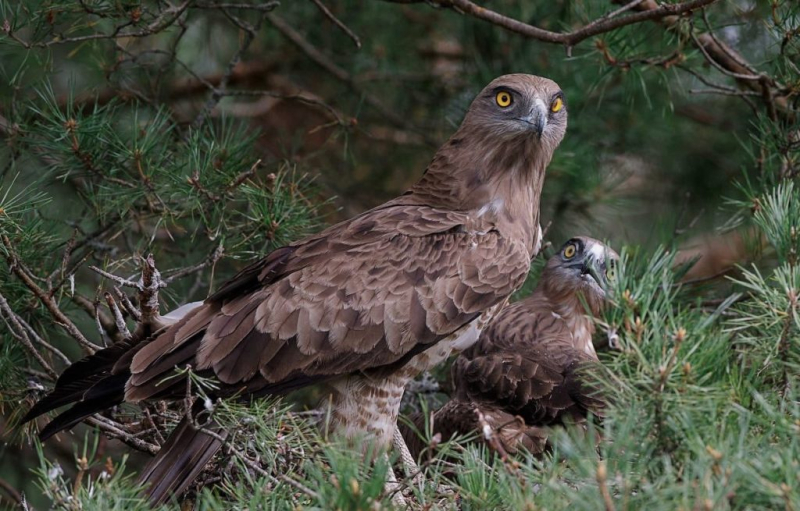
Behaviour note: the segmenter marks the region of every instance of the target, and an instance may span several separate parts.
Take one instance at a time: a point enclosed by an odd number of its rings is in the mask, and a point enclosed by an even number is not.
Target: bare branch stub
[[[166,287],[166,283],[162,280],[160,272],[156,269],[154,258],[151,253],[147,257],[142,259],[142,270],[141,277],[137,284],[139,290],[138,299],[139,310],[141,315],[137,324],[137,333],[149,333],[156,330],[161,327],[160,320],[159,304],[158,297],[159,289]]]
[[[116,295],[126,312],[138,322],[141,320],[141,313],[132,303],[127,295],[120,288],[115,286],[114,289]]]
[[[89,268],[121,286],[130,287],[138,290],[138,308],[133,306],[127,296],[115,285],[114,290],[123,307],[127,313],[136,319],[136,328],[133,335],[146,337],[163,326],[160,320],[159,299],[159,290],[167,286],[167,284],[156,267],[153,254],[149,254],[142,259],[141,274],[138,281],[134,281],[120,277],[93,266]],[[128,336],[122,312],[111,294],[106,292],[105,298],[114,317],[115,325],[123,336]]]
[[[111,294],[107,292],[103,294],[109,309],[113,315],[118,332],[126,339],[130,339],[131,335],[128,329],[122,312]]]

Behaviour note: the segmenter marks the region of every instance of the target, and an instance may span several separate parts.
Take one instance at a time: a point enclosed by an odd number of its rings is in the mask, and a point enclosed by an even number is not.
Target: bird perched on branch
[[[495,79],[475,99],[456,133],[439,149],[420,180],[401,197],[275,251],[246,268],[174,324],[143,341],[118,344],[76,363],[60,377],[54,390],[29,412],[27,420],[65,404],[75,403],[41,430],[43,440],[89,416],[123,402],[185,398],[187,376],[176,370],[187,368],[218,383],[210,398],[280,395],[311,384],[326,383],[333,388],[331,425],[346,437],[369,436],[380,446],[391,445],[404,386],[413,376],[473,344],[487,323],[525,279],[531,259],[540,248],[539,204],[545,171],[567,128],[567,112],[559,85],[540,77],[515,73]],[[196,428],[187,414],[142,474],[152,503],[160,503],[187,487],[222,444],[226,432],[211,420],[210,433]]]
[[[577,237],[568,241],[557,254],[550,258],[532,295],[503,309],[482,332],[478,341],[459,356],[451,367],[455,396],[432,416],[432,428],[446,441],[456,434],[480,433],[489,446],[502,454],[518,452],[522,448],[538,454],[546,448],[547,426],[568,422],[583,422],[589,412],[601,414],[602,400],[581,377],[581,369],[598,360],[592,340],[594,325],[590,315],[597,315],[606,301],[607,284],[614,278],[614,268],[618,255],[611,248],[592,238]],[[418,433],[424,426],[424,417],[417,415],[414,419],[417,432],[408,426],[402,428],[410,449],[417,456],[425,448]]]

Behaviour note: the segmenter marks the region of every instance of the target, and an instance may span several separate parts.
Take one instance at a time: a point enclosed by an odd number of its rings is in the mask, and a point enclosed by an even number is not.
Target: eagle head
[[[479,95],[475,98],[465,119],[465,124],[478,125],[487,133],[503,138],[531,137],[554,148],[559,144],[565,135],[567,124],[567,111],[564,95],[559,86],[552,80],[537,76],[525,74],[509,74],[497,78],[487,85]]]
[[[563,245],[557,254],[549,259],[542,277],[551,286],[556,285],[562,293],[581,294],[593,311],[599,310],[606,298],[606,291],[615,278],[616,264],[619,259],[618,254],[610,247],[595,239],[581,236],[572,238]]]

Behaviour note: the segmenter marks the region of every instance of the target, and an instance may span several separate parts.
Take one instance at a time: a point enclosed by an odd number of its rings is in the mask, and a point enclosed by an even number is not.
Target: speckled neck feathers
[[[598,314],[602,304],[593,300],[581,299],[574,289],[567,289],[556,286],[548,285],[546,273],[533,294],[520,302],[519,306],[531,311],[536,311],[540,314],[549,310],[556,319],[563,322],[567,331],[571,333],[574,348],[581,352],[594,353],[592,338],[595,328],[591,317]]]
[[[506,138],[481,132],[480,128],[466,122],[436,154],[420,181],[402,198],[403,202],[421,204],[450,210],[470,212],[476,217],[484,218],[503,234],[523,240],[531,249],[532,255],[539,222],[539,204],[546,168],[552,157],[554,148],[530,135]]]

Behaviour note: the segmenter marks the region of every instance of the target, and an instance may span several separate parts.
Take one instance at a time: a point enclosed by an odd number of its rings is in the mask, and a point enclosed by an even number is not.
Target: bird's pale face
[[[564,244],[559,252],[548,261],[547,271],[552,274],[551,279],[557,281],[563,289],[570,289],[574,292],[581,292],[585,298],[593,305],[602,303],[605,299],[608,287],[614,283],[616,261],[620,258],[615,251],[603,243],[589,237],[575,237]]]
[[[563,93],[556,83],[548,79],[536,76],[523,74],[512,74],[502,76],[492,81],[474,100],[468,115],[470,122],[479,124],[487,133],[504,139],[522,136],[530,136],[553,147],[557,146],[563,138],[566,131],[567,121],[567,110]]]

